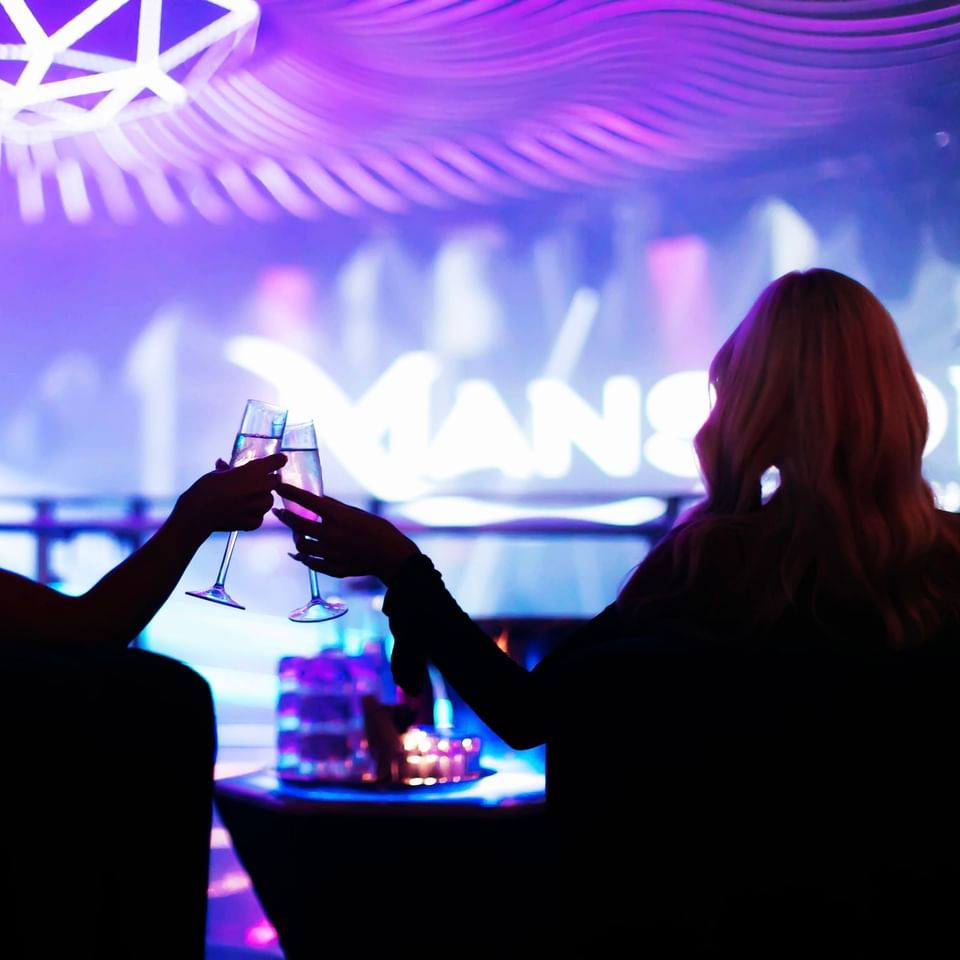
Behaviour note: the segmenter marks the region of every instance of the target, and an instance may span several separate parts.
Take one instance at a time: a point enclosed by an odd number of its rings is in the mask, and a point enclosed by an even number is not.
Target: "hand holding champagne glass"
[[[286,425],[280,450],[288,459],[282,470],[281,478],[284,483],[319,496],[323,496],[322,474],[315,429],[312,421]],[[327,600],[322,596],[316,571],[308,569],[311,597],[307,604],[292,611],[289,615],[290,620],[298,622],[320,622],[337,618],[348,611],[347,604],[334,600]],[[314,512],[292,500],[285,498],[283,502],[286,509],[306,519],[314,521],[318,519]]]
[[[385,518],[327,497],[305,490],[287,482],[287,471],[283,469],[278,490],[287,509],[273,511],[293,531],[297,552],[293,557],[311,570],[335,577],[376,576],[389,588],[403,567],[420,553],[414,542]],[[393,646],[392,665],[394,677],[407,693],[416,697],[427,679],[427,661],[425,653],[416,645],[406,642]]]
[[[234,446],[229,467],[238,467],[251,461],[272,455],[278,452],[286,423],[287,410],[259,401],[248,399]],[[240,609],[246,609],[228,595],[225,589],[225,581],[238,535],[234,530],[229,536],[216,582],[206,590],[188,591],[188,595]]]

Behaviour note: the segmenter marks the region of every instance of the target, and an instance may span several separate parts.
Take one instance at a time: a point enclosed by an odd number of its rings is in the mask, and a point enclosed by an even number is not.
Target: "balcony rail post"
[[[42,499],[35,501],[36,555],[36,561],[37,579],[41,584],[50,585],[58,580],[52,569],[50,555],[53,538],[48,528],[54,519],[55,504],[52,500]]]

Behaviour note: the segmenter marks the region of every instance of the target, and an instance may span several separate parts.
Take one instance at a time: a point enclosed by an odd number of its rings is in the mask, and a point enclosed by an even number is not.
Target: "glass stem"
[[[311,594],[311,602],[314,603],[322,601],[322,596],[320,590],[318,576],[317,572],[308,568]]]
[[[238,535],[238,531],[234,531],[229,534],[228,540],[221,563],[215,586],[222,589],[224,586],[226,577]]]

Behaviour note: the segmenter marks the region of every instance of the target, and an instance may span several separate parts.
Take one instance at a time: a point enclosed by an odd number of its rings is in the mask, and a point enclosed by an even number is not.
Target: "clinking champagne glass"
[[[322,473],[314,425],[312,421],[290,424],[284,430],[280,451],[287,457],[287,462],[281,469],[281,478],[283,482],[302,489],[319,496],[323,495]],[[308,569],[311,594],[311,601],[289,613],[289,619],[298,622],[320,622],[337,618],[348,611],[347,605],[337,600],[327,600],[322,597],[319,587],[318,573]],[[284,508],[305,518],[316,521],[316,514],[290,500],[284,499]]]
[[[287,411],[276,406],[256,400],[248,400],[236,438],[230,462],[230,467],[237,467],[253,460],[262,458],[278,452],[287,418]],[[230,533],[216,581],[209,589],[197,591],[188,591],[188,595],[240,609],[246,609],[230,597],[224,585],[238,535],[237,530]]]

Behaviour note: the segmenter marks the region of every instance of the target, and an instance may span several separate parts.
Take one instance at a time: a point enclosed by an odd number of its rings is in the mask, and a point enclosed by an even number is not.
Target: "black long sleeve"
[[[545,698],[554,668],[572,651],[619,636],[622,628],[616,608],[612,605],[574,634],[561,648],[547,657],[531,672],[518,664],[472,621],[446,589],[441,576],[427,557],[419,554],[406,561],[390,584],[383,607],[395,639],[393,665],[395,678],[401,686],[410,687],[430,659],[461,697],[496,734],[515,749],[526,749],[543,743],[546,737],[545,720]]]

